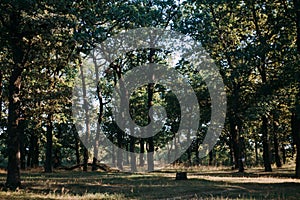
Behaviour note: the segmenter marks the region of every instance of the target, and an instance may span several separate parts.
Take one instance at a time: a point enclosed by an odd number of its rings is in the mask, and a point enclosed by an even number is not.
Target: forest
[[[100,173],[101,181],[118,182],[125,185],[136,177],[138,181],[152,173],[166,173],[158,180],[167,185],[168,173],[191,170],[196,173],[204,169],[205,173],[211,173],[210,169],[226,169],[228,173],[245,176],[256,169],[268,175],[289,169],[288,177],[296,181],[299,190],[300,165],[300,0],[239,0],[235,1],[223,0],[129,0],[107,1],[84,0],[78,1],[64,0],[0,0],[0,189],[12,191],[29,186],[30,179],[39,175],[52,178],[57,174],[68,177],[85,177],[91,180]],[[125,196],[101,196],[94,199],[124,199],[134,187],[124,192]],[[204,66],[203,72],[199,72],[199,65]],[[162,168],[157,168],[159,162],[164,163]],[[104,174],[114,173],[111,179]],[[11,199],[4,195],[0,191],[0,197]],[[188,189],[185,194],[194,193]],[[180,182],[178,187],[185,188]],[[214,185],[207,182],[209,188]],[[193,48],[199,44],[200,49]]]

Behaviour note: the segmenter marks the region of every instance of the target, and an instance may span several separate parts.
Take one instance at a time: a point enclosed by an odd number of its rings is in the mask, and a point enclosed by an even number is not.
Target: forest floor
[[[273,172],[269,173],[263,172],[263,168],[246,169],[245,173],[238,173],[230,169],[209,167],[202,167],[185,169],[188,173],[188,180],[175,181],[175,172],[180,169],[168,169],[163,171],[147,173],[137,173],[133,174],[120,172],[107,172],[55,171],[54,173],[48,174],[38,170],[27,170],[22,172],[22,188],[14,192],[10,191],[5,191],[4,186],[6,175],[6,171],[0,171],[0,199],[18,200],[29,199],[83,199],[81,200],[90,199],[296,199],[300,199],[300,180],[292,178],[295,169],[291,166],[287,166],[279,169],[274,168]]]

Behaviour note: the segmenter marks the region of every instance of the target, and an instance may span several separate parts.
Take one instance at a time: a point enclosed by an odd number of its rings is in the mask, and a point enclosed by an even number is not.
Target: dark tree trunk
[[[96,135],[94,145],[94,153],[93,160],[92,171],[96,171],[97,170],[97,166],[95,165],[97,165],[98,157],[99,152],[98,151],[99,146],[100,132],[100,123],[99,125],[100,121],[97,125],[96,131]]]
[[[21,184],[20,171],[20,135],[18,127],[20,118],[20,109],[21,111],[20,103],[20,99],[21,77],[23,69],[22,65],[23,56],[24,54],[19,44],[15,44],[22,41],[22,37],[19,35],[17,30],[15,30],[20,22],[20,19],[14,14],[11,15],[11,22],[10,27],[12,31],[11,34],[11,38],[14,38],[10,41],[12,47],[14,64],[11,76],[10,77],[8,89],[9,90],[8,119],[7,131],[8,135],[7,143],[8,157],[7,175],[6,186],[12,189],[18,188]]]
[[[239,147],[238,140],[238,132],[235,124],[233,120],[235,120],[231,118],[230,121],[230,126],[231,140],[232,148],[233,152],[234,164],[233,168],[235,169],[239,169],[239,161],[238,163],[239,157],[239,150],[238,145]]]
[[[0,128],[2,125],[2,109],[3,95],[3,73],[1,69],[0,72]]]
[[[268,129],[268,122],[267,113],[264,113],[262,117],[262,135],[263,153],[264,167],[266,172],[270,172],[272,171],[271,164],[271,160],[270,145]],[[257,14],[254,1],[252,3],[251,11],[253,16],[253,20],[255,27],[256,32],[258,39],[261,43],[261,45],[266,46],[267,46],[266,40],[264,39],[259,26],[259,18]],[[259,63],[257,66],[257,70],[259,71],[261,78],[263,84],[269,84],[267,80],[267,74],[266,70],[267,66],[266,62],[266,56],[265,52],[257,52],[259,53],[261,58]],[[263,95],[265,94],[260,94]]]
[[[30,134],[30,143],[28,156],[27,161],[27,166],[33,168],[34,168],[38,167],[39,163],[39,159],[38,161],[39,155],[39,149],[38,138],[34,132]]]
[[[143,167],[145,163],[144,158],[145,149],[144,148],[144,140],[142,137],[140,140],[140,153],[139,162],[139,166]]]
[[[123,135],[121,130],[119,130],[117,134],[117,143],[119,148],[117,150],[117,165],[118,169],[122,170],[123,168],[123,154],[122,150],[123,144]]]
[[[297,115],[294,113],[292,113],[292,117],[291,121],[292,129],[293,142],[295,143],[296,147],[296,169],[295,176],[296,178],[300,178],[300,134],[298,134],[300,131],[300,123],[297,123]]]
[[[244,172],[244,163],[245,157],[244,148],[245,150],[244,145],[244,137],[239,137],[238,149],[239,153],[239,159],[238,161],[239,165],[238,163],[239,168],[239,172]]]
[[[130,137],[130,148],[131,156],[130,160],[131,168],[131,172],[136,172],[137,170],[136,161],[136,157],[134,153],[135,151],[135,143],[136,139],[134,137]]]
[[[130,142],[128,143],[127,141],[125,145],[126,149],[125,155],[125,159],[124,162],[125,160],[125,165],[129,165],[129,156],[130,146]]]
[[[146,144],[147,150],[147,157],[148,171],[153,171],[154,169],[154,162],[153,158],[154,152],[154,141],[153,137],[149,137],[147,140],[147,146]],[[148,96],[147,103],[148,113],[153,104],[153,96],[155,83],[149,83],[147,86],[147,90]],[[148,60],[150,64],[154,63],[154,61],[155,49],[151,48],[150,47],[149,57],[148,55]],[[151,123],[151,119],[149,115],[148,116],[148,124],[150,124]],[[153,82],[155,78],[153,74],[152,77]],[[152,70],[152,66],[148,66],[150,67],[150,71]],[[149,132],[151,131],[153,130],[149,130]],[[150,126],[149,127],[150,129]]]
[[[51,173],[52,171],[52,160],[53,142],[53,129],[52,118],[52,114],[48,114],[47,123],[46,140],[46,155],[45,168],[45,172],[47,173]]]
[[[300,91],[298,91],[298,93],[296,103],[296,107],[293,114],[293,121],[292,128],[293,138],[297,139],[296,140],[295,144],[296,144],[297,151],[296,160],[296,165],[295,174],[296,178],[300,178]],[[297,35],[296,39],[297,49],[298,56],[300,56],[300,0],[293,0],[294,4],[294,9],[296,13],[296,17],[295,19],[297,31]],[[300,82],[299,78],[300,76],[298,73],[298,79],[296,83],[299,87],[300,86]]]
[[[266,172],[270,172],[272,171],[271,162],[270,143],[268,131],[268,121],[267,116],[264,115],[262,118],[262,135],[263,151],[263,155],[264,167]]]
[[[273,134],[274,150],[275,162],[277,167],[279,168],[282,167],[281,158],[280,159],[279,148],[279,144],[277,134],[277,125],[275,121],[273,121]]]
[[[32,136],[30,136],[29,143],[29,149],[27,157],[27,162],[26,163],[27,167],[31,167],[32,159],[32,155],[33,151],[32,146]]]
[[[77,131],[75,127],[75,126],[74,124],[73,130],[74,140],[75,138],[74,142],[75,140],[75,150],[76,160],[76,164],[79,165],[80,163],[80,141]]]
[[[56,145],[54,149],[54,160],[53,167],[55,168],[59,168],[57,167],[61,166],[61,147],[57,145]],[[62,124],[58,124],[57,129],[57,134],[56,136],[58,140],[61,140],[62,134]]]
[[[83,151],[84,149],[83,156],[83,171],[86,171],[84,172],[88,171],[88,158],[89,160],[88,149],[85,147],[87,146],[82,147],[84,148]]]
[[[282,158],[283,164],[286,164],[286,152],[284,144],[282,144],[281,150],[282,154]]]
[[[228,141],[229,149],[230,162],[230,166],[232,167],[233,170],[234,166],[233,168],[234,164],[234,161],[233,148],[231,135],[229,135],[229,143]]]
[[[20,137],[20,162],[21,166],[20,164],[22,170],[26,169],[26,148],[25,139],[24,132],[23,123],[25,123],[21,120],[19,125]]]
[[[84,73],[82,64],[80,64],[80,69],[82,85],[83,102],[83,106],[85,113],[85,124],[86,132],[84,140],[84,153],[83,158],[84,156],[83,163],[83,171],[87,171],[89,155],[88,153],[88,149],[90,141],[89,142],[90,136],[90,122],[89,109],[87,97],[86,85]]]
[[[258,143],[256,138],[255,141],[255,165],[257,166],[259,163],[258,150]]]
[[[195,164],[198,165],[200,164],[199,149],[199,142],[200,144],[199,139],[197,136],[196,140],[196,144],[195,155]]]
[[[99,110],[98,121],[96,129],[96,135],[94,143],[94,153],[93,160],[92,171],[98,170],[97,169],[97,164],[99,153],[99,148],[100,130],[100,126],[102,122],[104,105],[102,93],[102,91],[99,80],[99,67],[96,55],[93,54],[93,61],[95,69],[96,79],[97,95],[99,103]]]
[[[154,162],[153,158],[154,150],[154,144],[153,137],[151,137],[147,139],[147,159],[148,167],[148,171],[154,171]]]
[[[212,149],[209,153],[209,160],[208,165],[211,166],[213,165],[213,151]]]

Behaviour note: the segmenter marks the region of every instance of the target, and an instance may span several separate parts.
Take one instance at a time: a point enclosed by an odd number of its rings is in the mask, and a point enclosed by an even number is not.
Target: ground
[[[185,169],[167,169],[163,171],[148,173],[138,173],[134,174],[118,172],[113,172],[109,173],[105,172],[57,171],[51,174],[47,174],[37,170],[28,170],[22,172],[22,187],[15,192],[5,190],[4,185],[6,177],[6,171],[0,171],[0,182],[1,186],[0,199],[7,199],[11,200],[18,199],[83,199],[184,199],[296,199],[300,199],[300,180],[292,178],[294,171],[292,166],[287,166],[280,169],[275,169],[270,173],[265,173],[262,168],[247,169],[245,173],[238,173],[229,169],[223,168],[201,167]],[[175,171],[188,171],[188,180],[175,181]]]

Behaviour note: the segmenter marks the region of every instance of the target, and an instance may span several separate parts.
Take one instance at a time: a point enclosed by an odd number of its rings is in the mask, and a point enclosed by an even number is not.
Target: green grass
[[[50,174],[46,174],[41,172],[27,171],[22,172],[22,188],[15,192],[2,190],[0,193],[0,199],[101,199],[296,199],[300,199],[300,180],[291,178],[293,173],[292,168],[283,168],[270,173],[266,173],[260,168],[248,170],[244,173],[237,173],[231,170],[218,168],[214,169],[201,167],[203,168],[196,168],[188,169],[188,180],[182,181],[175,181],[175,170],[173,169],[157,172],[138,174],[134,174],[117,172],[111,173],[101,172],[59,171]],[[6,174],[2,172],[0,175],[0,184],[4,186]]]

